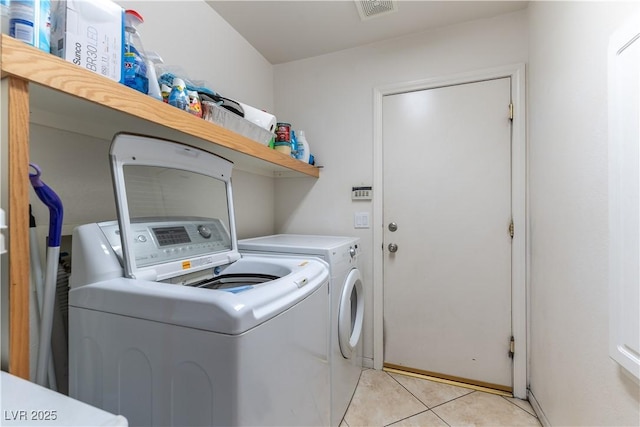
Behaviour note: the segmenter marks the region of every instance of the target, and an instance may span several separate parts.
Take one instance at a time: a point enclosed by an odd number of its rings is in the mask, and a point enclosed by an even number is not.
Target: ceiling
[[[397,1],[397,12],[377,16],[364,21],[360,17],[355,2],[350,0],[286,0],[282,1],[260,0],[207,0],[208,4],[233,27],[273,65],[329,53],[392,38],[399,37],[434,28],[472,20],[486,18],[526,8],[528,1],[437,1],[403,0]]]

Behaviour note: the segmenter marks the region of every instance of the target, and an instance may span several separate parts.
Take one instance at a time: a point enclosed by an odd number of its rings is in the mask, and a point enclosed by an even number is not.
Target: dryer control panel
[[[143,267],[214,253],[229,251],[232,245],[230,235],[224,226],[221,220],[214,218],[194,218],[172,219],[163,218],[158,220],[132,221],[131,228],[133,241],[131,247],[134,252],[135,262],[138,267]],[[122,263],[121,238],[119,224],[115,221],[98,224]],[[206,258],[200,262],[206,263]]]

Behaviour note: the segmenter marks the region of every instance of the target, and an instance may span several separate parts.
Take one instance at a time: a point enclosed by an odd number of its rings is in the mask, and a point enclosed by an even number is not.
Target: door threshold
[[[396,368],[385,364],[382,369],[383,371],[407,376],[431,381],[461,387],[493,394],[506,397],[513,397],[512,392],[468,383],[438,377]]]

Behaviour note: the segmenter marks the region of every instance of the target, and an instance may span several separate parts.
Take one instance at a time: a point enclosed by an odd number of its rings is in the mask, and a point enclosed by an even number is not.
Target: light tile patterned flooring
[[[356,391],[340,427],[422,426],[541,426],[531,406],[527,401],[504,397],[480,391],[403,375],[370,369],[363,370]]]

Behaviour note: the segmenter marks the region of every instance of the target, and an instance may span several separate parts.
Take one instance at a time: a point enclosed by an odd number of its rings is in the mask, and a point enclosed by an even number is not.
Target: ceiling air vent
[[[386,1],[382,0],[355,0],[356,6],[360,15],[362,21],[367,20],[376,17],[382,16],[387,14],[392,13],[397,11],[397,5],[395,0]]]

